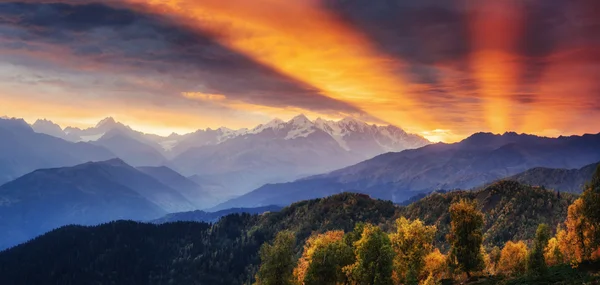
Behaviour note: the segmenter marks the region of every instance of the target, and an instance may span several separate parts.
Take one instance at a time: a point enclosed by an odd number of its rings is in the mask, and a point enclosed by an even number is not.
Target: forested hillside
[[[443,194],[434,193],[400,210],[400,214],[411,219],[421,219],[427,224],[437,225],[438,229],[438,240],[444,248],[445,236],[448,232],[450,221],[448,209],[452,203],[464,199],[475,199],[485,215],[484,224],[485,241],[491,246],[504,244],[508,240],[514,239],[527,240],[533,237],[539,223],[545,223],[555,227],[558,223],[562,222],[567,215],[567,208],[574,200],[576,196],[568,193],[561,193],[551,190],[547,190],[522,184],[512,181],[499,181],[479,191],[456,191]]]
[[[266,241],[272,240],[279,231],[291,230],[299,241],[294,251],[300,254],[303,242],[312,234],[335,230],[351,231],[359,221],[381,226],[385,231],[392,231],[397,217],[405,216],[410,219],[419,218],[429,225],[436,225],[438,229],[435,244],[442,249],[448,249],[446,238],[450,222],[448,211],[450,204],[464,198],[477,200],[485,215],[485,243],[490,246],[499,245],[511,239],[531,240],[534,236],[537,225],[543,222],[554,226],[565,219],[568,205],[573,201],[574,196],[522,185],[515,182],[499,182],[483,190],[472,192],[453,192],[445,194],[433,194],[407,207],[397,206],[388,201],[375,200],[365,195],[346,193],[325,198],[299,202],[281,210],[260,215],[236,214],[226,216],[213,225],[194,222],[181,222],[156,225],[124,221],[114,222],[93,227],[68,226],[53,231],[24,244],[0,253],[0,284],[125,284],[243,284],[253,279],[259,263],[258,249]]]

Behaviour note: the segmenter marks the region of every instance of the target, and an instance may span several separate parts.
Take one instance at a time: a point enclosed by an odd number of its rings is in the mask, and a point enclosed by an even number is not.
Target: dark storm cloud
[[[417,98],[425,106],[440,105],[434,102],[445,102],[462,100],[461,90],[450,89],[441,82],[444,74],[439,68],[440,65],[449,66],[460,71],[465,68],[464,64],[470,52],[468,25],[463,3],[454,0],[442,1],[378,0],[369,1],[361,0],[333,0],[326,2],[326,7],[348,24],[365,34],[380,51],[390,56],[398,58],[408,66],[399,72],[416,84],[432,84],[431,92],[420,91]]]
[[[459,102],[466,93],[475,96],[482,96],[470,91],[478,86],[474,74],[470,74],[469,61],[475,50],[471,22],[474,10],[482,7],[488,1],[468,0],[450,0],[446,1],[426,0],[422,1],[402,0],[326,0],[324,5],[327,9],[370,38],[375,46],[384,53],[397,58],[409,66],[401,71],[415,84],[432,84],[431,93],[420,92],[418,97],[425,106],[438,105],[429,101],[435,101],[442,97],[447,100],[454,95]],[[600,0],[526,0],[514,2],[515,11],[505,11],[509,21],[521,21],[515,44],[508,52],[515,56],[517,65],[515,86],[508,86],[514,91],[513,100],[521,104],[533,104],[540,100],[539,87],[544,75],[550,67],[565,64],[555,62],[554,55],[583,47],[600,46]],[[445,75],[439,68],[451,68],[459,70],[465,74],[464,80],[470,81],[470,90],[448,88],[441,82]],[[600,64],[592,55],[589,59],[593,64]]]
[[[82,57],[99,66],[109,66],[118,70],[108,70],[101,68],[97,72],[118,72],[125,69],[142,75],[148,73],[163,75],[172,79],[167,83],[174,95],[187,90],[226,95],[229,99],[276,107],[293,106],[323,112],[361,113],[358,109],[346,103],[323,96],[313,87],[285,76],[215,42],[213,35],[190,28],[155,14],[149,14],[126,8],[93,3],[75,5],[71,3],[34,3],[29,2],[0,3],[0,48],[16,52],[36,52],[37,56],[52,58],[65,58],[66,64],[70,55]],[[61,50],[64,54],[42,53],[50,48]]]

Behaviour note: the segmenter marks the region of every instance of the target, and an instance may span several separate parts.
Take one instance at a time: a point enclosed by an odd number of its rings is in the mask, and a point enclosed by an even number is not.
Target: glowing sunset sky
[[[513,131],[552,136],[600,132],[600,0],[291,0],[128,0],[100,1],[78,0],[0,2],[0,114],[33,120],[46,117],[64,126],[90,126],[107,115],[143,131],[163,134],[209,127],[251,127],[275,117],[287,119],[301,112],[313,119],[319,116],[332,119],[353,116],[375,123],[390,123],[434,140],[455,141],[478,131],[504,132]]]

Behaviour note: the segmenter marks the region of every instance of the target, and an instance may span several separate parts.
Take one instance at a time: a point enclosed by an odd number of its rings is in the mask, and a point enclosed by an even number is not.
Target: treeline
[[[465,199],[452,203],[448,210],[450,221],[450,229],[446,237],[450,248],[444,253],[434,245],[437,226],[424,224],[420,219],[408,219],[401,217],[395,221],[395,229],[389,234],[379,226],[368,223],[359,223],[348,233],[339,230],[313,234],[307,239],[299,259],[295,250],[297,243],[295,232],[289,231],[279,232],[272,243],[265,243],[260,250],[261,264],[255,277],[257,285],[331,285],[342,284],[363,285],[428,284],[451,283],[456,280],[468,281],[479,276],[503,276],[510,277],[527,276],[533,280],[543,280],[548,274],[549,267],[567,264],[575,268],[582,263],[600,259],[600,165],[583,194],[569,206],[566,221],[559,225],[554,236],[550,225],[538,224],[534,239],[528,241],[520,240],[508,241],[501,247],[484,248],[484,216],[475,201]]]

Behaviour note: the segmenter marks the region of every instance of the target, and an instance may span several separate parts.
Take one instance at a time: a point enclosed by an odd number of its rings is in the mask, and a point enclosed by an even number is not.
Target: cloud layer
[[[375,122],[389,122],[422,134],[435,134],[441,140],[455,140],[477,131],[515,131],[551,135],[600,131],[600,68],[600,5],[594,0],[473,1],[345,0],[284,1],[278,0],[128,0],[96,2],[84,1],[20,1],[0,4],[0,97],[5,103],[0,112],[26,117],[41,113],[50,117],[62,114],[63,122],[84,123],[86,110],[95,105],[87,119],[105,114],[131,116],[128,120],[149,126],[192,128],[218,125],[245,126],[275,116],[291,116],[297,112],[333,117],[349,115],[360,116]],[[18,110],[6,106],[27,106],[27,102],[42,105]],[[152,118],[152,112],[163,118]]]

